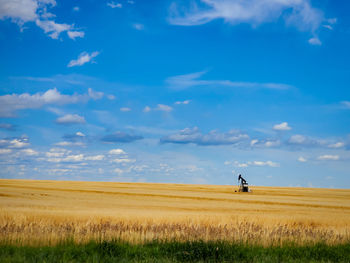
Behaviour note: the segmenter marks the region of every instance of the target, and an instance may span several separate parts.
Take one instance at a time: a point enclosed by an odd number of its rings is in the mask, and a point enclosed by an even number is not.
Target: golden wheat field
[[[234,192],[235,186],[134,183],[18,180],[0,180],[0,241],[8,243],[33,244],[54,244],[68,238],[78,242],[86,242],[92,239],[104,240],[119,239],[134,243],[144,242],[156,239],[165,241],[172,240],[186,241],[191,240],[225,240],[235,242],[246,242],[251,244],[272,245],[293,242],[300,244],[322,242],[336,244],[350,241],[350,190],[272,187],[252,187],[252,193],[242,193]]]

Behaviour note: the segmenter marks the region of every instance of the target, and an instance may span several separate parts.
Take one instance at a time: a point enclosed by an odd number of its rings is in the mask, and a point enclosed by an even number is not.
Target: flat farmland
[[[80,243],[87,242],[92,239],[105,240],[119,240],[135,243],[141,243],[154,240],[167,241],[193,241],[197,240],[241,242],[262,245],[280,245],[287,242],[306,244],[321,242],[329,244],[338,244],[350,242],[350,190],[335,189],[269,187],[251,187],[252,193],[237,193],[237,186],[166,184],[137,183],[88,182],[66,181],[9,180],[0,180],[0,238],[3,242],[27,244],[31,245],[54,244],[68,238]]]

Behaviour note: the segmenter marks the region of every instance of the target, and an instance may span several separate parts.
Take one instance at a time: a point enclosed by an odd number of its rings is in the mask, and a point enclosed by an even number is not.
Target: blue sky
[[[253,185],[331,187],[350,188],[350,65],[350,20],[349,16],[350,2],[337,0],[254,0],[144,1],[130,0],[110,1],[0,0],[0,178],[191,183],[216,184],[235,184],[239,172]]]

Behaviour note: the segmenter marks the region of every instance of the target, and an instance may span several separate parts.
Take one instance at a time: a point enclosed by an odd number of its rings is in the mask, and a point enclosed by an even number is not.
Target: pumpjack
[[[249,189],[247,181],[240,175],[242,174],[239,174],[238,178],[239,188],[239,192],[249,192]]]

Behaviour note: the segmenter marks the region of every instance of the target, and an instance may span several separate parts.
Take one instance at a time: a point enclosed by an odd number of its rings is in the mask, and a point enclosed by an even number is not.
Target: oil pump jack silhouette
[[[239,190],[237,191],[242,192],[249,192],[249,189],[247,181],[240,175],[242,174],[239,174],[238,178]]]

